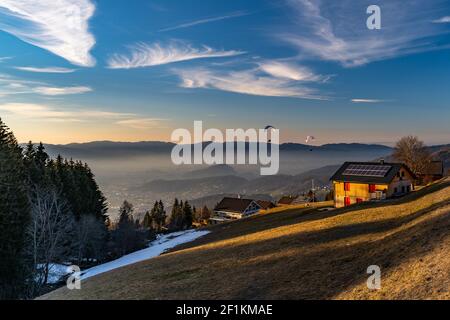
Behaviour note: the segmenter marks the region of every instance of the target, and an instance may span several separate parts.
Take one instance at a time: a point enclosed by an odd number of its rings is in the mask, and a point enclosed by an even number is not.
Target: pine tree
[[[112,236],[118,255],[121,256],[126,254],[140,249],[145,246],[145,233],[138,230],[136,222],[133,218],[133,208],[132,204],[125,200],[120,209],[118,222],[116,227],[113,231]]]
[[[170,218],[169,227],[173,232],[182,228],[183,219],[182,214],[183,216],[182,207],[182,200],[180,203],[177,198],[176,198],[173,205],[171,214]]]
[[[182,228],[184,229],[188,229],[192,227],[193,219],[193,211],[188,201],[185,201],[183,208],[183,219]]]
[[[0,260],[0,299],[11,299],[23,297],[27,279],[27,264],[24,255],[26,233],[26,229],[30,219],[30,211],[29,202],[26,193],[26,187],[25,183],[26,179],[25,167],[22,156],[22,151],[12,133],[0,118]]]
[[[153,227],[157,233],[160,233],[163,228],[164,227],[165,227],[167,217],[163,202],[160,200],[159,202],[155,202],[155,203],[150,215],[151,215],[152,223]]]
[[[194,220],[197,222],[202,223],[206,220],[207,220],[211,217],[211,213],[207,206],[205,205],[202,209],[198,211],[196,209],[194,212]]]
[[[127,225],[131,223],[133,223],[133,213],[134,209],[132,204],[125,200],[122,205],[119,211],[119,216],[118,227],[120,227],[122,225]]]
[[[149,212],[147,211],[145,214],[143,221],[143,224],[142,224],[145,229],[151,229],[152,227],[152,219]]]

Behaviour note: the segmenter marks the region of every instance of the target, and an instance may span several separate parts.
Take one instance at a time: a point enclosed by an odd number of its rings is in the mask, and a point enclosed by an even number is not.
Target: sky
[[[118,141],[169,141],[173,130],[179,128],[192,129],[194,120],[202,120],[205,128],[262,128],[270,124],[279,129],[282,142],[303,142],[308,135],[316,136],[314,144],[357,142],[391,144],[404,135],[415,134],[429,144],[450,143],[450,2],[442,0],[377,1],[275,0],[208,1],[204,0],[58,0],[0,0],[0,116],[14,132],[20,142],[30,141],[60,144],[103,140]],[[366,25],[368,5],[378,5],[381,10],[381,30],[369,30]]]

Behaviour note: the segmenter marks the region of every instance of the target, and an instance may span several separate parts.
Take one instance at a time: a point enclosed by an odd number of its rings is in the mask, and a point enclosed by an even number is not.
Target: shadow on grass
[[[381,223],[368,223],[356,226],[334,228],[326,232],[321,232],[298,236],[290,236],[282,239],[270,240],[265,243],[258,243],[257,246],[265,249],[258,253],[265,256],[275,255],[281,250],[292,253],[290,256],[262,260],[249,267],[260,271],[266,268],[276,274],[276,276],[266,276],[260,279],[261,273],[247,273],[248,281],[237,290],[232,298],[241,299],[329,299],[365,281],[368,276],[366,272],[368,266],[377,265],[381,267],[383,275],[409,258],[418,258],[440,244],[437,240],[441,235],[449,233],[449,211],[442,215],[435,217],[386,236],[381,240],[361,242],[357,244],[346,245],[342,244],[338,247],[320,249],[320,244],[332,239],[337,240],[355,236],[360,236],[368,233],[386,231],[396,228],[403,223],[410,222],[427,212],[423,211],[405,219],[400,222],[388,221]],[[310,253],[303,253],[302,246],[318,246],[318,250]],[[233,254],[231,249],[228,254]]]
[[[450,186],[450,180],[444,180],[444,181],[431,185],[411,194],[399,199],[391,200],[387,202],[365,203],[360,204],[349,207],[336,209],[331,211],[321,212],[316,208],[294,209],[290,209],[280,212],[270,213],[260,216],[256,216],[243,220],[239,220],[206,228],[213,232],[201,238],[187,244],[176,247],[171,252],[193,247],[219,240],[228,240],[240,236],[244,236],[274,228],[289,226],[304,222],[309,222],[316,221],[344,214],[352,211],[387,207],[407,203],[418,199],[431,193],[437,192]],[[425,213],[447,203],[437,203],[428,208],[424,209]],[[396,218],[386,222],[388,225],[397,222],[401,224],[400,219]],[[381,227],[385,222],[377,222],[378,226],[374,226],[374,228]],[[416,215],[411,215],[413,220]],[[419,210],[417,214],[421,215]]]
[[[85,284],[88,289],[90,285],[92,291],[83,291],[84,298],[99,297],[103,299],[111,296],[116,297],[126,293],[128,299],[308,299],[330,299],[366,281],[367,277],[366,270],[369,265],[381,266],[383,275],[410,258],[418,259],[441,243],[439,240],[450,232],[450,217],[449,200],[444,200],[402,217],[378,221],[332,227],[325,230],[300,232],[269,239],[255,240],[254,242],[214,248],[189,246],[192,250],[187,250],[149,260],[93,279]],[[230,235],[224,239],[223,234],[221,240],[227,239],[268,229],[267,225],[284,226],[310,219],[343,214],[342,209],[331,212],[315,213],[304,211],[274,218],[267,215],[244,224],[245,228],[237,223],[229,224]],[[423,195],[444,189],[448,184],[438,184],[421,191]],[[425,217],[431,212],[440,208],[446,208],[443,212],[419,221],[415,220]],[[65,292],[69,298],[81,293]],[[396,204],[407,201],[404,199],[392,201]],[[255,229],[250,229],[254,222],[259,226]],[[97,287],[103,290],[101,294],[95,292]],[[215,241],[211,237],[207,242]],[[266,218],[265,224],[260,222]]]

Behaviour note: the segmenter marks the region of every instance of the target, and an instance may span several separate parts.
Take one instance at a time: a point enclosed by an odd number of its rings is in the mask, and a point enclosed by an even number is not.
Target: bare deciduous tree
[[[29,255],[32,261],[33,275],[33,292],[39,292],[43,285],[47,284],[50,270],[52,263],[62,262],[67,258],[71,251],[70,234],[74,229],[74,220],[67,202],[56,189],[50,187],[34,186],[30,193],[30,198],[32,217],[27,233],[29,238]]]
[[[393,155],[396,160],[404,163],[412,170],[415,175],[423,174],[430,161],[431,157],[423,142],[419,140],[417,136],[408,136],[400,139],[396,144],[395,149]]]

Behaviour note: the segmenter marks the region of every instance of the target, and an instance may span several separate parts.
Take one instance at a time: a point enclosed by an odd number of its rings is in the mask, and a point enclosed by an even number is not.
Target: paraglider
[[[313,136],[307,136],[306,140],[305,141],[307,145],[310,141],[316,140],[315,139],[315,137]]]
[[[308,143],[315,140],[315,137],[313,136],[307,136],[306,141],[305,139],[306,144],[310,144]],[[311,147],[310,151],[312,152],[313,150]]]
[[[263,129],[267,131],[267,130],[271,130],[276,129],[275,127],[271,125],[268,125]],[[272,142],[270,138],[268,141],[268,143],[271,143]]]

